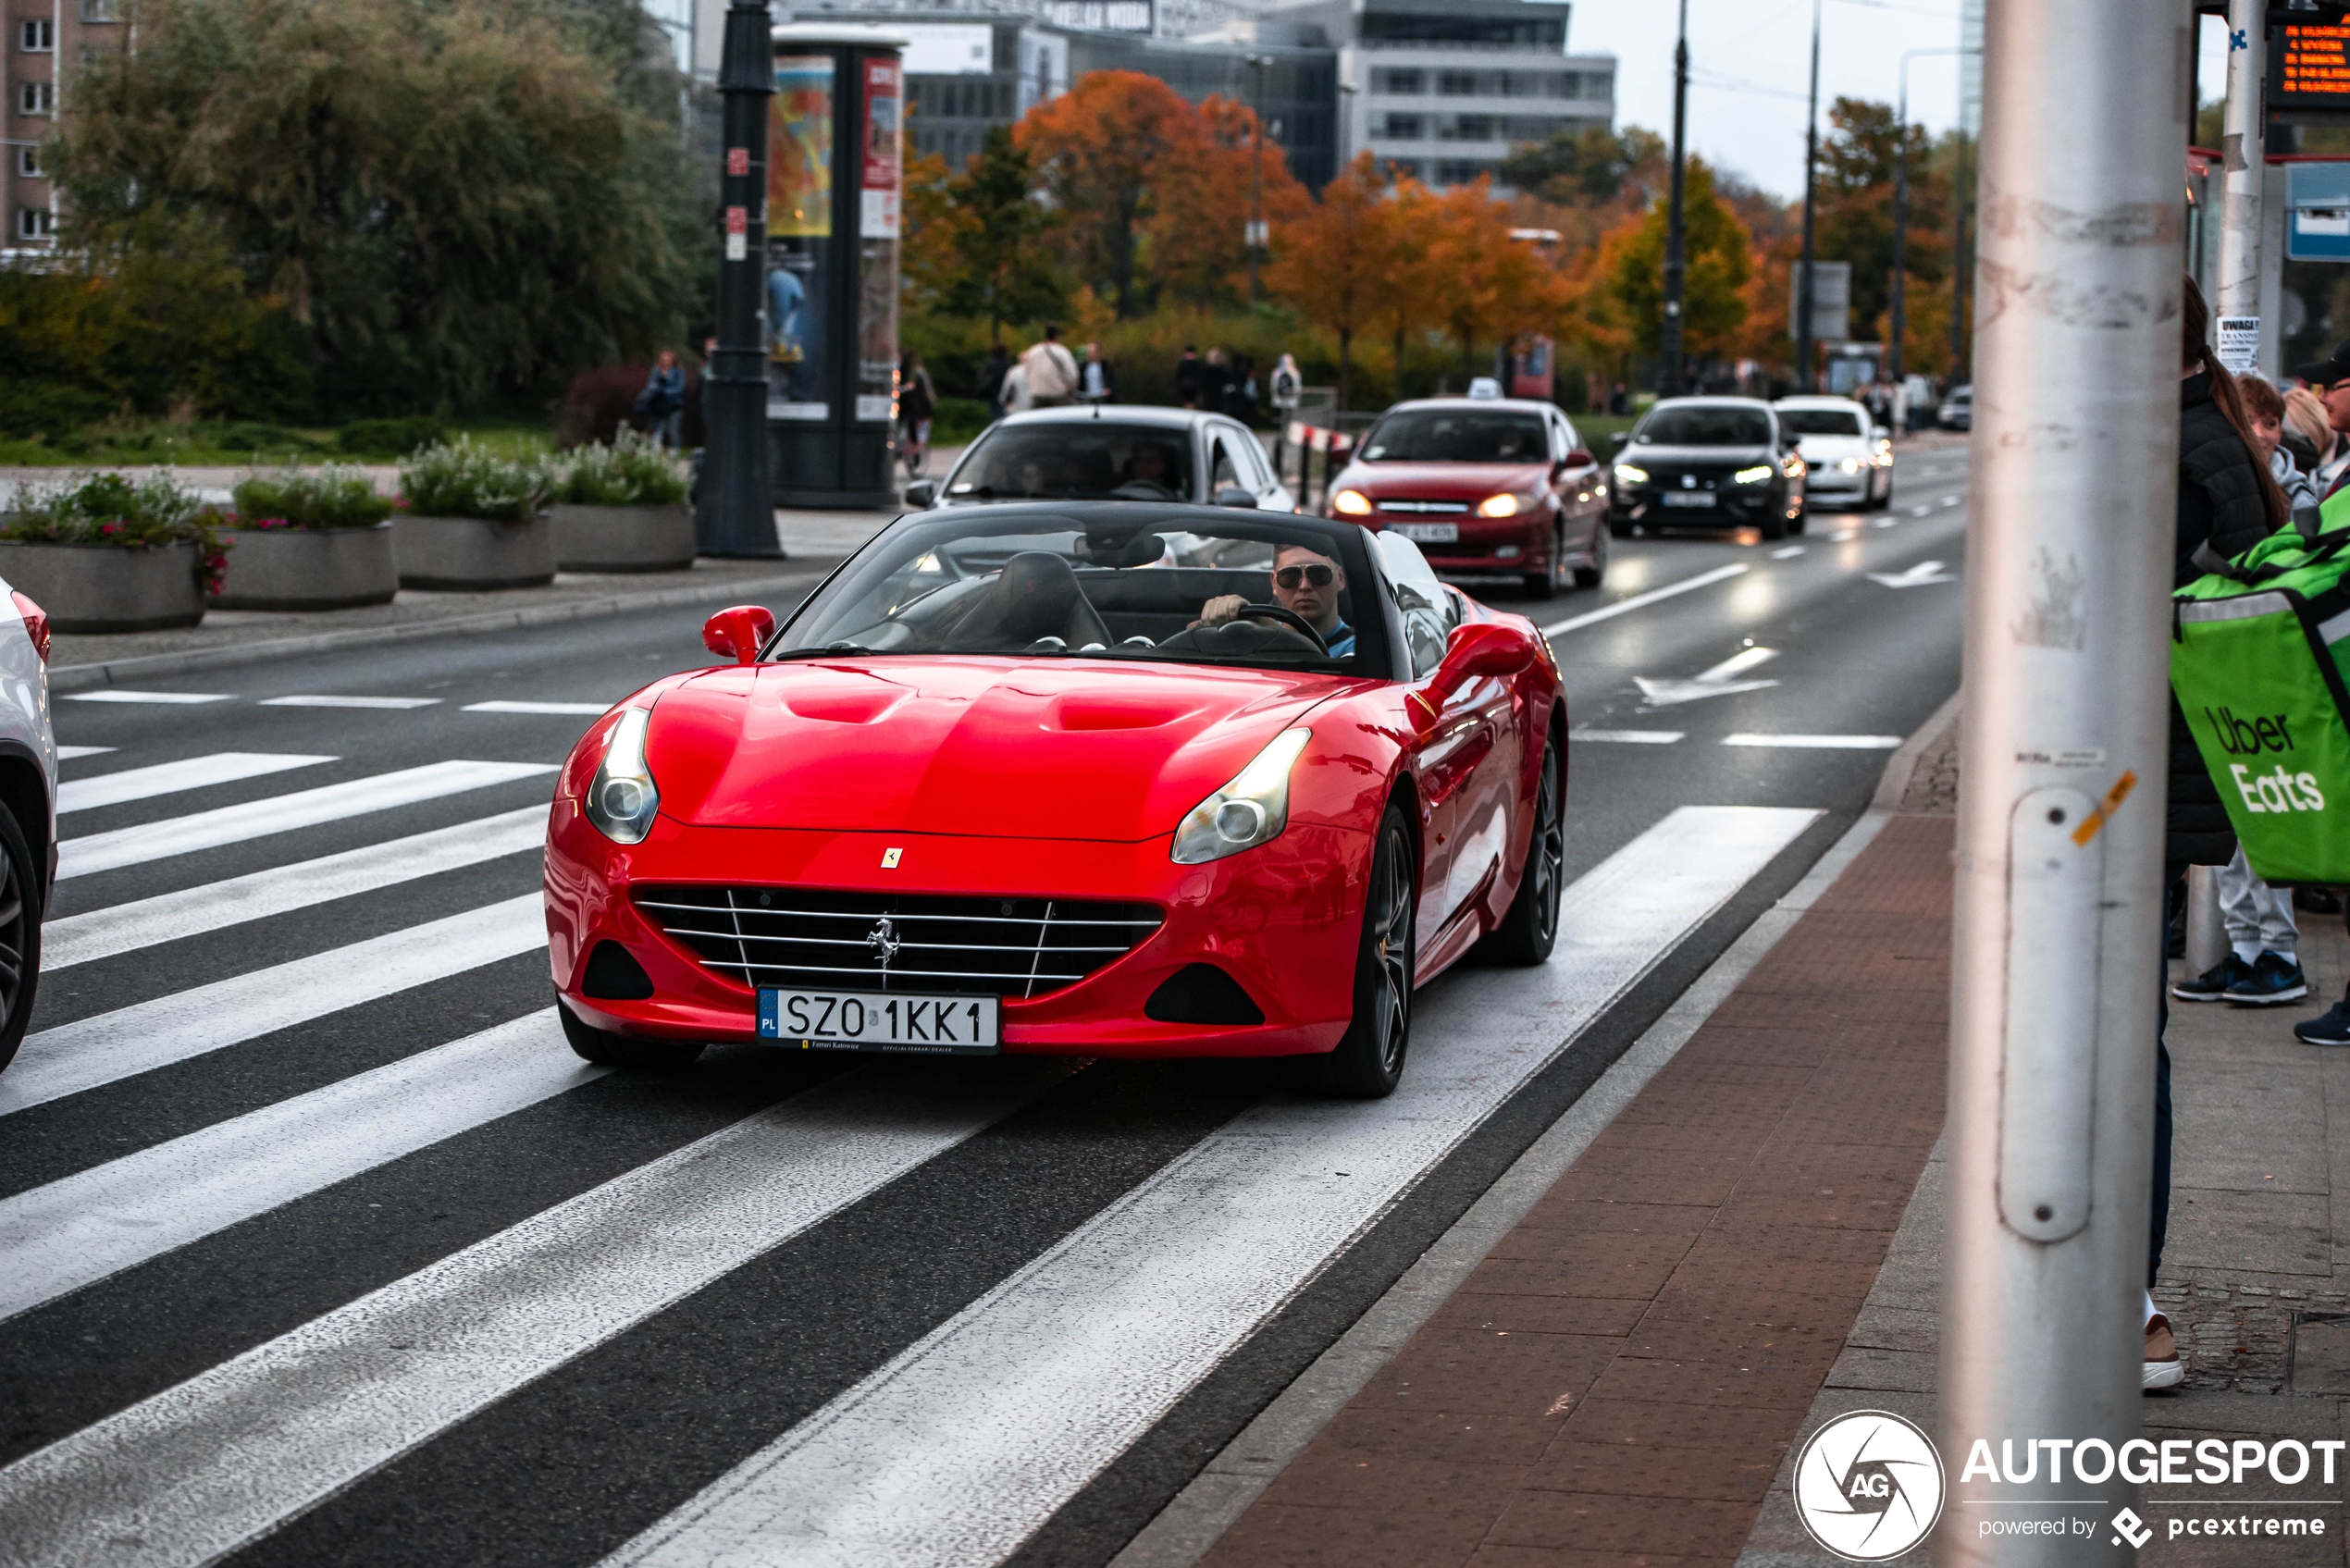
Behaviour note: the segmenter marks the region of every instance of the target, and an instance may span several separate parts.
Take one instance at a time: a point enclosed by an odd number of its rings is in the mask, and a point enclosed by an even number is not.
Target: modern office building
[[[0,125],[5,127],[5,163],[0,163],[0,220],[6,224],[0,249],[40,249],[51,244],[56,219],[56,198],[42,150],[71,93],[74,68],[104,50],[120,47],[125,31],[118,0],[19,0],[6,8],[6,31],[0,55],[0,93],[6,93]]]

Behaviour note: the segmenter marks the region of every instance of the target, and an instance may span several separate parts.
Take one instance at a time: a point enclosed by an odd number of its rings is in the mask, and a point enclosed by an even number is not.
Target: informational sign
[[[893,23],[891,30],[909,39],[902,58],[905,71],[917,76],[989,74],[994,70],[992,25],[984,24]]]
[[[2217,317],[2215,324],[2217,357],[2232,374],[2243,375],[2257,371],[2259,348],[2260,320],[2258,316],[2223,316]]]
[[[831,234],[834,62],[830,56],[778,56],[775,62],[775,91],[771,102],[768,231],[770,235],[819,238]]]
[[[1849,340],[1850,264],[1844,262],[1818,262],[1813,265],[1816,279],[1812,294],[1812,339],[1816,343],[1837,343]],[[1803,265],[1799,261],[1791,265],[1788,328],[1791,336],[1798,330]]]
[[[2298,163],[2287,166],[2287,258],[2299,261],[2350,262],[2350,161]]]
[[[2266,99],[2271,119],[2279,123],[2339,123],[2350,119],[2350,24],[2335,20],[2321,23],[2276,25],[2268,33],[2268,77]]]
[[[900,68],[897,61],[874,59],[865,63],[864,128],[861,142],[860,238],[896,238],[899,235],[900,171],[902,167]]]

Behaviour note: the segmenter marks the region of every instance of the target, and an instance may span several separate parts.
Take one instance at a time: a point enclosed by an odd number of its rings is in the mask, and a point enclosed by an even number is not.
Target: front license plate
[[[1459,537],[1458,525],[1451,523],[1392,523],[1386,525],[1388,530],[1416,543],[1455,543]]]
[[[1669,508],[1713,508],[1718,503],[1715,495],[1710,492],[1665,492],[1661,497],[1663,504]]]
[[[999,1048],[998,999],[992,997],[843,993],[762,989],[758,992],[758,1035],[812,1048],[926,1054],[996,1054]]]

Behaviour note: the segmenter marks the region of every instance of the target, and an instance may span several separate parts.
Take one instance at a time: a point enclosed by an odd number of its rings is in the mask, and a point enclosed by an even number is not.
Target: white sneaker
[[[2157,1312],[2146,1321],[2144,1358],[2142,1368],[2142,1390],[2173,1389],[2183,1382],[2185,1364],[2166,1315]]]

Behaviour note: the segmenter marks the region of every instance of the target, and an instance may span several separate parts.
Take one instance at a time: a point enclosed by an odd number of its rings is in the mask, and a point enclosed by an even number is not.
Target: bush
[[[687,498],[689,478],[674,457],[637,432],[622,429],[611,443],[591,442],[552,461],[552,500],[568,504],[607,506],[677,503]]]
[[[62,383],[19,379],[13,377],[0,378],[0,436],[21,438],[42,436],[59,438],[106,417],[113,402],[104,391]]]
[[[204,502],[167,470],[136,482],[116,474],[82,475],[58,487],[18,486],[9,513],[0,521],[0,538],[26,542],[109,546],[125,549],[155,549],[187,541],[199,544],[199,569],[208,593],[217,592],[227,548],[216,532],[227,521],[216,508]]]
[[[932,438],[933,444],[948,445],[965,443],[976,437],[989,423],[988,404],[983,400],[974,398],[939,397],[933,423]]]
[[[315,453],[327,450],[327,443],[279,425],[250,421],[198,422],[188,430],[190,444],[222,451],[299,454]]]
[[[368,477],[346,469],[328,467],[314,471],[289,470],[274,475],[255,475],[237,486],[232,492],[238,527],[282,527],[313,530],[373,526],[390,517],[392,502],[377,494]]]
[[[404,417],[364,419],[343,426],[337,433],[336,449],[344,455],[402,459],[448,438],[448,430],[441,421],[429,416],[413,415]]]
[[[541,462],[501,457],[461,435],[452,442],[437,443],[415,453],[402,468],[397,509],[426,516],[470,517],[506,522],[526,521],[542,510],[549,499],[550,478]]]

